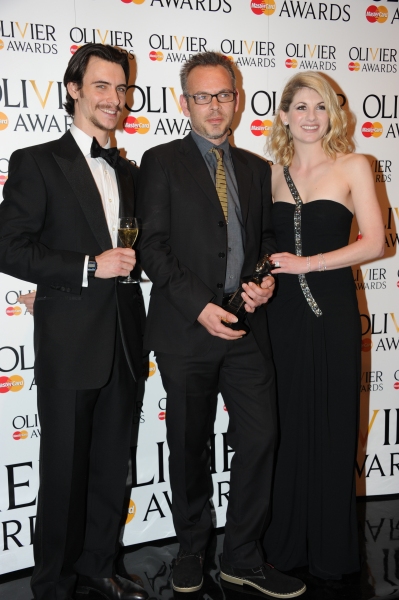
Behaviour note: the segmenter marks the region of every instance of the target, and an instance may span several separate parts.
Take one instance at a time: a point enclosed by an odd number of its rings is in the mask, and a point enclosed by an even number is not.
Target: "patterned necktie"
[[[94,136],[91,147],[91,156],[94,158],[102,157],[111,167],[115,168],[117,164],[119,155],[119,151],[116,147],[105,149],[107,148],[102,148]]]
[[[227,187],[226,181],[225,170],[223,164],[223,150],[215,147],[213,147],[208,151],[213,153],[216,157],[217,161],[217,166],[216,170],[215,183],[216,190],[218,195],[225,218],[226,222],[228,221],[228,210]]]

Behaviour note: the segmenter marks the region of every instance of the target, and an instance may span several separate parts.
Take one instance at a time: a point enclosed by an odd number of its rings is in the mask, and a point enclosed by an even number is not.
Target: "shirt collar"
[[[73,123],[71,124],[70,130],[71,134],[74,138],[78,146],[85,157],[91,156],[91,146],[93,138],[87,134]],[[110,148],[110,139],[108,138],[107,142],[104,148]]]
[[[230,157],[230,147],[229,143],[228,138],[221,144],[217,146],[210,140],[208,140],[202,136],[198,134],[192,129],[191,134],[203,157],[208,153],[211,148],[215,147],[223,149],[224,154]]]

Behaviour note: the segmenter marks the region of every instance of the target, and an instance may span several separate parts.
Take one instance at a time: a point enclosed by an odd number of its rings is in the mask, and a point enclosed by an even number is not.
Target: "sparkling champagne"
[[[128,248],[132,248],[137,238],[138,234],[138,228],[119,228],[118,231],[119,238],[124,247]]]

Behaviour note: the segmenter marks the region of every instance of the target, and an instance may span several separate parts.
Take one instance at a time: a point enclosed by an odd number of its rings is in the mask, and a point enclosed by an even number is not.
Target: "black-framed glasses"
[[[226,103],[234,101],[235,97],[236,97],[237,91],[224,91],[216,94],[201,93],[192,95],[186,94],[185,95],[186,98],[193,98],[195,103],[201,105],[207,104],[211,103],[212,100],[215,96],[219,103]]]

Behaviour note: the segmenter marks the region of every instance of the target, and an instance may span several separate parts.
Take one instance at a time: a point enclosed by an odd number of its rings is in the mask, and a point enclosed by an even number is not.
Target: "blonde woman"
[[[270,329],[277,374],[280,429],[281,434],[277,459],[272,517],[264,542],[268,561],[283,571],[307,565],[311,574],[324,579],[340,579],[342,575],[359,570],[354,480],[360,381],[360,321],[351,265],[367,263],[384,255],[384,230],[370,167],[365,157],[354,153],[346,135],[346,117],[330,84],[317,72],[303,72],[292,77],[285,87],[270,137],[269,150],[276,162],[272,169],[273,218],[279,251],[273,255],[278,275],[278,290],[268,309]],[[353,243],[348,242],[354,214],[361,232],[361,239]]]

